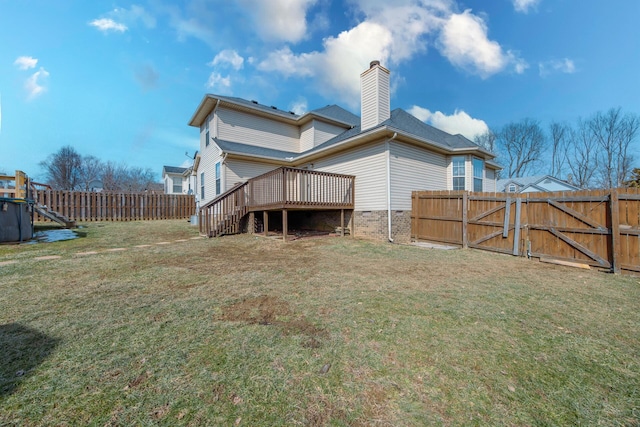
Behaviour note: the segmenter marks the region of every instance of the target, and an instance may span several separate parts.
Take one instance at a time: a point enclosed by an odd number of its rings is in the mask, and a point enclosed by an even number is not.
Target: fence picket
[[[171,219],[187,219],[196,213],[195,199],[193,195],[162,195],[142,193],[94,193],[57,190],[38,190],[33,192],[36,203],[47,206],[49,210],[61,213],[69,219],[75,221],[125,221]],[[50,221],[35,213],[35,221]],[[164,200],[164,203],[153,203],[158,200]],[[177,210],[176,206],[184,206]]]

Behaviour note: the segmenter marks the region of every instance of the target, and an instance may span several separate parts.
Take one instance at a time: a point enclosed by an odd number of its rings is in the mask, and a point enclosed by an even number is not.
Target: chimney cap
[[[378,60],[374,60],[370,62],[370,68],[372,68],[377,65],[378,66],[380,66],[380,61]]]

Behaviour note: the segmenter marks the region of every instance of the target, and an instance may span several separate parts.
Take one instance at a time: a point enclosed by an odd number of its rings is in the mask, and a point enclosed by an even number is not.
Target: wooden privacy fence
[[[640,193],[639,189],[621,188],[622,189],[545,193],[473,193],[461,191],[414,191],[412,195],[412,239],[439,242],[516,255],[581,263],[617,272],[640,272]]]
[[[37,204],[46,206],[49,210],[57,212],[74,221],[122,221],[176,219],[184,219],[196,214],[195,199],[193,195],[173,195],[145,193],[123,193],[89,192],[54,190],[39,190],[32,193]],[[36,214],[36,220],[44,221],[47,219]]]

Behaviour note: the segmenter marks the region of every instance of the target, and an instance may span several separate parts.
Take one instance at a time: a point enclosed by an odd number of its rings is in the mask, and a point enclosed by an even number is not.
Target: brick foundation
[[[388,240],[388,211],[383,210],[381,211],[358,211],[354,212],[354,233],[355,237],[359,237],[385,241]],[[395,243],[410,243],[411,239],[411,211],[399,211],[391,210],[392,220],[392,237]]]

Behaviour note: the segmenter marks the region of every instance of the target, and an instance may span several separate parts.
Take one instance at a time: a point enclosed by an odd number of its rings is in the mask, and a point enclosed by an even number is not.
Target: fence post
[[[620,231],[619,226],[620,222],[619,213],[619,206],[618,193],[617,189],[611,189],[610,198],[611,235],[612,251],[612,257],[611,261],[613,274],[620,274],[621,270],[618,259],[619,259],[620,249]]]
[[[462,208],[462,243],[463,249],[468,249],[468,232],[467,228],[468,224],[468,193],[463,191]]]

